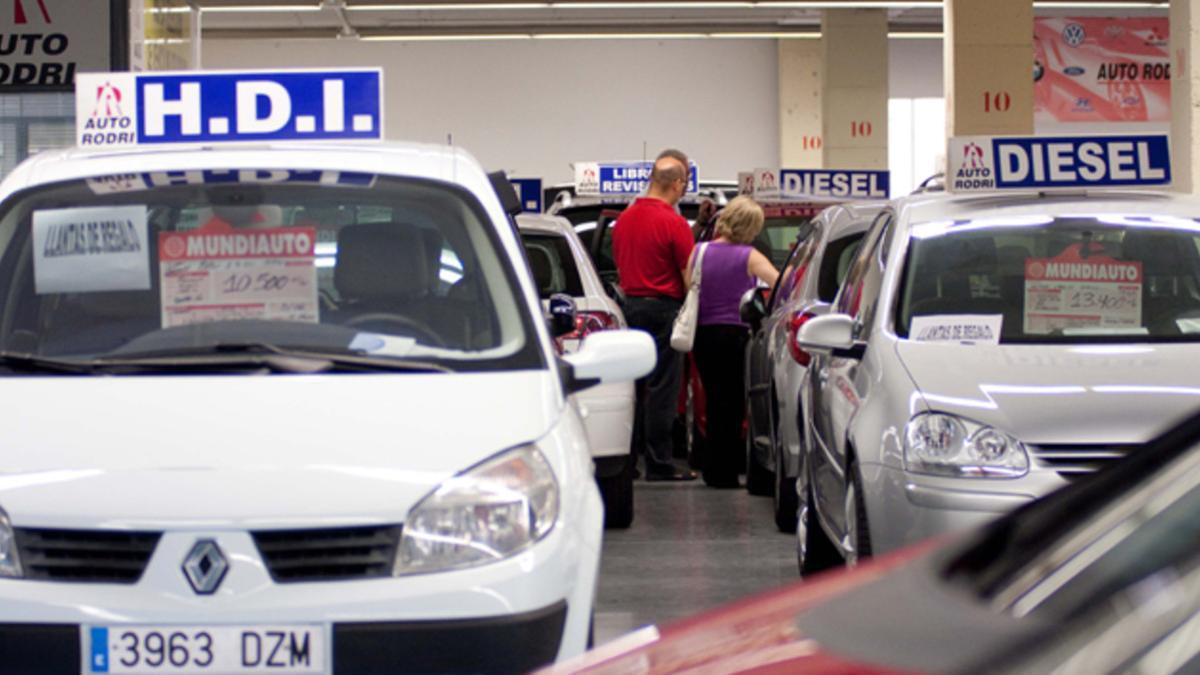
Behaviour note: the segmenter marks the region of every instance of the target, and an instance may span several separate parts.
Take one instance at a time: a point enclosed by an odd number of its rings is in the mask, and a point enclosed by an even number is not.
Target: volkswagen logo
[[[214,540],[204,539],[196,542],[182,564],[183,573],[196,594],[203,595],[212,594],[217,590],[229,566],[226,558]]]
[[[1068,45],[1072,47],[1078,47],[1085,41],[1086,35],[1084,27],[1078,23],[1070,23],[1066,25],[1061,34],[1063,41]]]

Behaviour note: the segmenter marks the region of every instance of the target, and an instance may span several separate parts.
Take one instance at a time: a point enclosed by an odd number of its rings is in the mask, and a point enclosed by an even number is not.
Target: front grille
[[[140,579],[161,535],[157,532],[121,532],[94,530],[76,530],[15,528],[15,537],[25,579],[78,582],[133,584]]]
[[[1096,471],[1137,450],[1141,446],[1135,445],[1092,445],[1061,444],[1031,447],[1032,455],[1041,466],[1055,470],[1063,478],[1071,480]]]
[[[279,583],[346,580],[385,577],[391,575],[401,529],[398,525],[360,527],[259,531],[251,533],[273,579]]]

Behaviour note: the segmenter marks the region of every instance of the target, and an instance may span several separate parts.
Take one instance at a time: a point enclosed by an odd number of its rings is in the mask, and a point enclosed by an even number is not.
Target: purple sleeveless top
[[[746,325],[739,317],[739,303],[744,293],[756,286],[756,279],[747,272],[748,260],[753,248],[749,245],[712,242],[707,245],[701,265],[699,313],[699,325]]]

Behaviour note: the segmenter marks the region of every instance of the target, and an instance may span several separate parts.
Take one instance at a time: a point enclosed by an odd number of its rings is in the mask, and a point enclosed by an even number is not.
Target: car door
[[[588,251],[595,266],[597,273],[603,282],[617,284],[619,280],[612,248],[612,229],[621,213],[619,209],[606,209],[600,212],[593,231]]]
[[[814,502],[823,521],[839,535],[845,532],[844,501],[848,479],[846,475],[847,458],[846,429],[861,405],[864,387],[857,377],[865,344],[857,341],[856,348],[848,352],[820,356],[814,360],[810,389],[813,403],[810,411],[814,446],[809,454]],[[863,340],[874,316],[883,278],[884,262],[881,249],[890,232],[894,217],[891,211],[885,210],[877,216],[861,247],[839,292],[832,311],[854,317],[856,341]]]

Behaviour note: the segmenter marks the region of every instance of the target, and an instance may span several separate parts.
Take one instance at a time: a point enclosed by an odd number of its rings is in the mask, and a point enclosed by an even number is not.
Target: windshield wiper
[[[89,374],[95,371],[90,361],[85,361],[44,357],[29,353],[20,352],[0,351],[0,367],[6,367],[15,371],[68,374]]]
[[[136,352],[119,352],[114,356],[96,358],[90,362],[93,366],[106,369],[136,368],[140,370],[150,368],[189,369],[246,365],[261,365],[281,372],[294,373],[314,373],[334,371],[361,371],[428,372],[451,373],[453,369],[434,362],[371,356],[350,349],[306,348],[289,348],[262,342],[220,342],[211,344]]]

